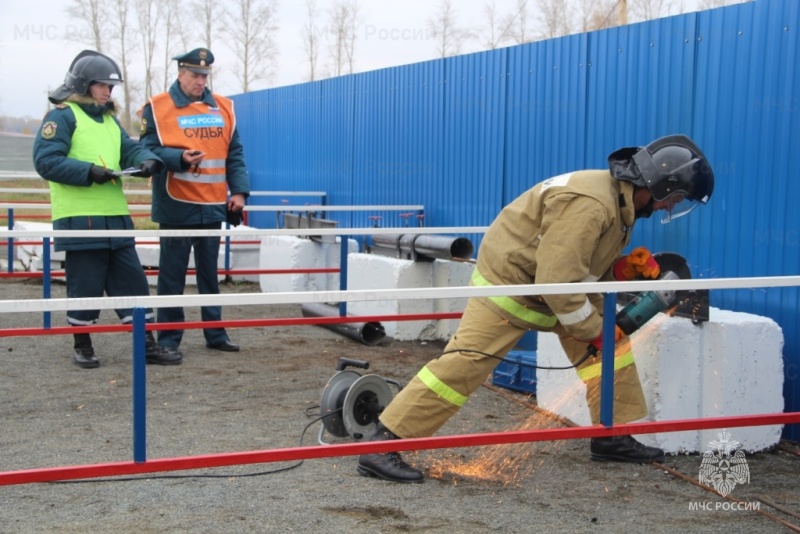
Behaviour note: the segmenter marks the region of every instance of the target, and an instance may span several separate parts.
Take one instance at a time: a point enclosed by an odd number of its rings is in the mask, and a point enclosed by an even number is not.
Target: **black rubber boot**
[[[664,451],[659,448],[647,446],[639,442],[629,435],[619,436],[601,438],[592,438],[590,448],[592,460],[601,461],[613,461],[639,463],[660,462],[664,460]]]
[[[364,476],[373,477],[397,483],[424,483],[424,477],[422,472],[407,464],[397,452],[366,454],[359,456],[357,468],[358,473]],[[379,441],[400,439],[379,422],[375,433],[368,441]]]
[[[75,364],[82,368],[97,368],[100,363],[95,355],[90,336],[87,332],[82,334],[73,334],[74,338],[74,349],[73,358]]]
[[[150,364],[167,365],[179,365],[182,361],[182,353],[178,350],[168,350],[160,346],[150,331],[146,331],[146,344],[145,349],[146,363]]]

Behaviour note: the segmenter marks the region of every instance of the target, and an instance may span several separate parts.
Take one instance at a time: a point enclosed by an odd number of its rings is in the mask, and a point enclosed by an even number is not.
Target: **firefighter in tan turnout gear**
[[[659,277],[659,267],[645,247],[636,248],[626,256],[620,256],[628,244],[636,219],[649,216],[655,211],[665,211],[663,222],[668,222],[709,201],[714,186],[713,171],[699,148],[685,135],[673,135],[658,139],[644,147],[623,148],[609,155],[609,170],[579,171],[547,179],[521,195],[502,210],[483,237],[471,283],[483,286],[625,280]],[[569,359],[576,365],[586,353],[588,344],[602,349],[602,295],[573,294],[512,297],[470,297],[458,328],[441,356],[426,364],[384,410],[372,441],[432,436],[467,400],[469,396],[528,330],[556,333]],[[615,358],[614,424],[625,423],[645,417],[647,409],[633,355],[629,352]],[[660,461],[664,451],[643,445],[630,436],[591,439],[591,459],[636,462]],[[396,482],[423,482],[423,472],[407,464],[397,452],[359,456],[358,473]],[[600,355],[589,358],[575,368],[587,387],[587,398],[593,424],[599,424]],[[615,342],[624,335],[617,327]]]

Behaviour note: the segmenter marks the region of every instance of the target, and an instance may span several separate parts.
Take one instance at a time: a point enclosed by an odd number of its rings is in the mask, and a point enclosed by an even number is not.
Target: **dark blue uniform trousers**
[[[134,246],[113,249],[81,250],[68,250],[65,254],[65,267],[68,298],[79,298],[102,297],[104,293],[111,297],[134,296],[149,296],[149,288],[147,280]],[[97,323],[101,310],[68,310],[66,319],[70,325],[81,326]],[[114,310],[123,323],[132,323],[133,308],[121,308]],[[153,322],[154,318],[153,309],[146,308],[146,322]]]
[[[189,264],[190,254],[193,248],[198,292],[202,294],[219,294],[219,283],[217,270],[220,241],[220,237],[201,237],[160,237],[160,254],[157,290],[158,295],[182,295],[185,288],[186,274]],[[159,330],[158,341],[161,346],[169,348],[179,348],[183,335],[183,330]],[[158,323],[186,321],[183,307],[158,308],[157,315]],[[203,330],[207,345],[216,345],[229,340],[224,328],[207,328]],[[201,321],[221,321],[221,306],[201,306]],[[168,230],[182,230],[197,229],[220,230],[221,222],[190,227],[161,224],[159,229]]]

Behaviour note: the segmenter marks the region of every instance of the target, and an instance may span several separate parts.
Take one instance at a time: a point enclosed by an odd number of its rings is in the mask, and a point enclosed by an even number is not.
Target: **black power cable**
[[[273,470],[241,474],[204,474],[182,475],[166,475],[126,477],[102,478],[49,482],[55,484],[95,483],[110,482],[117,482],[164,479],[211,478],[240,478],[260,476],[280,473],[295,469],[303,464],[304,460],[300,461],[289,466]],[[579,361],[570,366],[562,367],[544,367],[521,362],[512,361],[505,358],[474,349],[452,349],[441,353],[437,358],[449,353],[462,352],[470,352],[511,364],[529,368],[548,370],[566,370],[575,368],[582,364],[590,357],[596,355],[597,351],[593,346],[589,346],[586,352]],[[302,447],[305,434],[311,426],[327,417],[341,413],[342,407],[323,415],[309,413],[309,409],[320,408],[320,405],[304,409],[306,416],[315,418],[304,427],[299,441]]]
[[[295,469],[303,464],[305,460],[301,460],[293,464],[285,467],[272,470],[240,474],[203,474],[181,475],[146,475],[130,477],[96,478],[90,479],[55,481],[48,482],[54,484],[66,484],[89,483],[139,481],[145,480],[168,479],[209,478],[227,478],[225,479],[251,477],[275,474]],[[307,417],[316,416],[316,418],[310,422],[304,427],[300,437],[299,444],[302,448],[305,434],[311,426],[325,418],[341,412],[342,408],[339,408],[329,413],[322,415],[308,413],[309,409],[315,408],[311,407],[305,410]]]

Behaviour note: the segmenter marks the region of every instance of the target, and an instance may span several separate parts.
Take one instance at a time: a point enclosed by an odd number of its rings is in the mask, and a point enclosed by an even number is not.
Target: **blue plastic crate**
[[[502,362],[494,369],[492,377],[492,384],[498,386],[517,391],[530,394],[535,395],[536,391],[536,370],[534,366],[536,365],[536,351],[511,350],[505,357],[505,361]]]

